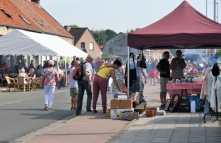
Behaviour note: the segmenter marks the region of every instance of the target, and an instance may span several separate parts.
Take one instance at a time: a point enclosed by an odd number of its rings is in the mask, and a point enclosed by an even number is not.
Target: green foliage
[[[94,38],[97,42],[99,45],[104,45],[106,42],[107,41],[114,37],[114,36],[118,34],[114,31],[109,29],[105,30],[101,29],[102,30],[93,30],[95,29],[91,30],[91,32]]]
[[[72,27],[70,28],[80,28],[78,25],[74,24],[70,26]]]
[[[132,30],[127,29],[126,33],[128,33],[136,31],[140,29],[141,28],[137,28],[135,29],[130,29]]]
[[[112,38],[116,35],[118,34],[114,31],[109,29],[108,29],[104,31],[106,32],[105,33],[107,37],[106,36],[106,41],[110,40]]]
[[[113,59],[118,57],[120,56],[113,55],[109,53],[102,56],[104,57],[102,58],[107,59]]]
[[[66,62],[70,64],[71,63],[73,59],[71,58],[66,58]],[[63,62],[65,61],[65,58],[64,57],[63,59],[59,61]]]
[[[216,55],[215,53],[216,57],[220,57],[221,55],[221,49],[218,50],[217,48]]]

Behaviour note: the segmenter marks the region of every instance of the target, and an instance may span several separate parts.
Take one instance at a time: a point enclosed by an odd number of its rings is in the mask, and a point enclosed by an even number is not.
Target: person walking
[[[120,58],[115,59],[118,60],[121,62],[121,67],[120,67],[117,69],[115,69],[115,76],[119,87],[122,88],[123,86],[124,83],[125,85],[125,72],[124,63],[123,59],[119,57]],[[118,89],[116,85],[114,84],[112,84],[112,88],[113,98],[115,94],[118,93]]]
[[[130,69],[134,69],[134,68],[136,69],[136,73],[137,79],[133,84],[132,82],[132,85],[129,90],[130,90],[131,99],[135,101],[137,98],[138,93],[137,95],[137,93],[141,91],[142,90],[144,90],[141,88],[144,88],[144,84],[141,78],[143,75],[145,82],[146,85],[147,81],[146,75],[144,71],[145,70],[147,70],[140,67],[140,56],[138,56],[136,61],[134,62],[136,62],[135,66],[133,62],[130,62]],[[139,101],[141,98],[141,101],[143,97],[138,97],[140,98]],[[141,81],[141,86],[140,84]]]
[[[177,50],[176,52],[176,56],[178,57],[172,59],[170,67],[171,71],[172,69],[172,74],[171,76],[173,80],[179,79],[179,80],[184,77],[184,71],[183,71],[186,66],[186,63],[183,57],[182,56],[182,52],[181,50]]]
[[[156,62],[153,57],[152,59],[151,57],[151,62],[150,67],[149,76],[151,79],[151,85],[155,85],[157,74],[156,66]]]
[[[96,106],[99,94],[99,91],[101,91],[101,97],[102,101],[103,113],[106,113],[107,105],[106,107],[107,97],[106,98],[107,91],[107,86],[108,82],[107,81],[110,76],[112,76],[114,83],[119,91],[121,91],[121,90],[117,82],[115,74],[115,69],[118,69],[122,65],[120,61],[119,60],[115,60],[113,63],[113,64],[108,63],[104,63],[101,67],[94,79],[93,86],[93,112],[96,113],[97,113]]]
[[[87,112],[92,112],[91,107],[92,94],[91,87],[91,78],[93,71],[91,64],[93,60],[93,56],[89,54],[86,59],[86,62],[83,63],[83,71],[84,75],[83,79],[79,80],[78,83],[78,96],[77,107],[76,114],[77,116],[81,114],[82,109],[82,105],[84,93],[85,89],[87,93],[87,104],[86,108]]]
[[[96,72],[98,72],[101,66],[104,62],[99,56],[96,63]]]
[[[73,109],[77,109],[76,108],[78,97],[78,85],[77,81],[73,79],[73,73],[76,67],[79,67],[77,66],[81,63],[80,62],[75,60],[76,61],[71,64],[73,64],[71,69],[70,72],[70,86],[69,84],[70,88],[71,103],[71,110]]]
[[[160,73],[160,96],[161,104],[161,108],[164,108],[166,104],[166,91],[167,93],[166,85],[170,77],[170,72],[169,57],[169,52],[167,51],[165,51],[163,55],[164,55],[164,58],[160,60],[160,61],[157,65],[156,67],[157,69]]]
[[[44,69],[42,75],[42,79],[41,88],[44,88],[45,98],[45,106],[44,110],[48,110],[48,109],[52,110],[52,106],[54,98],[54,94],[56,83],[56,79],[59,83],[60,82],[57,72],[57,71],[54,67],[54,62],[53,60],[49,60],[48,63],[48,67]]]

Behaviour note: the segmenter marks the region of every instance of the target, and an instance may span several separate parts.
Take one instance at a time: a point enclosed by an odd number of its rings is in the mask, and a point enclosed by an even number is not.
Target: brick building
[[[74,46],[75,46],[80,49],[86,52],[86,53],[91,54],[95,57],[101,57],[102,55],[101,50],[99,46],[92,35],[89,29],[87,28],[71,28],[71,26],[65,26],[65,28],[74,38]]]
[[[73,44],[73,36],[63,28],[63,26],[52,17],[46,10],[42,8],[40,4],[40,0],[0,0],[0,36],[4,35],[8,33],[14,29],[20,29],[38,33],[42,33],[52,35],[58,36],[68,42],[72,44]],[[23,57],[18,55],[12,56],[5,56],[1,55],[0,58],[0,63],[6,62],[10,61],[11,65],[15,64]],[[27,58],[28,64],[31,60],[35,60],[35,65],[39,63],[43,59],[44,61],[45,57],[33,56],[28,56],[24,58]]]

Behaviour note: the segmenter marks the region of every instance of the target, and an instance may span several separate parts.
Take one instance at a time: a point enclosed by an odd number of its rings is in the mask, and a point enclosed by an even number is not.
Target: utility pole
[[[216,0],[214,0],[214,21],[216,21]]]
[[[218,9],[218,2],[217,5],[217,22],[219,22],[218,19],[219,10]]]
[[[207,15],[207,0],[206,1],[206,17]]]

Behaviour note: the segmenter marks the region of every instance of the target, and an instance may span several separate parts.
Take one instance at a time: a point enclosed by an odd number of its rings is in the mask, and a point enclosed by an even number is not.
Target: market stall
[[[129,58],[129,46],[140,50],[147,49],[198,49],[217,48],[217,49],[221,47],[221,24],[214,21],[205,16],[192,7],[187,1],[183,1],[177,8],[165,17],[150,25],[128,34],[128,60]],[[181,94],[182,91],[186,91],[186,94],[200,94],[203,83],[167,83],[167,89],[171,94],[176,93]]]
[[[0,55],[27,55],[48,56],[53,56],[58,58],[56,59],[61,59],[57,57],[71,57],[74,55],[85,58],[88,54],[86,53],[74,46],[57,36],[50,35],[41,33],[30,32],[22,30],[18,30],[16,29],[5,35],[1,37],[0,38]],[[67,76],[67,71],[66,73],[66,78]],[[66,66],[65,69],[67,69]]]

